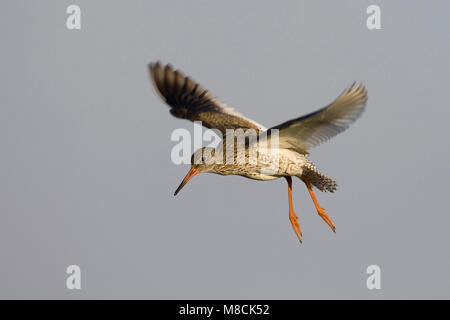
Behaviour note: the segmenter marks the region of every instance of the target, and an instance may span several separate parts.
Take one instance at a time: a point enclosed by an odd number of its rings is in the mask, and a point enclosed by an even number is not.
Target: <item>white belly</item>
[[[280,149],[278,155],[272,155],[265,157],[263,156],[258,159],[258,168],[248,164],[244,166],[246,168],[237,174],[251,179],[262,180],[273,180],[285,176],[298,176],[302,175],[303,167],[307,161],[307,157],[296,152],[286,149]]]

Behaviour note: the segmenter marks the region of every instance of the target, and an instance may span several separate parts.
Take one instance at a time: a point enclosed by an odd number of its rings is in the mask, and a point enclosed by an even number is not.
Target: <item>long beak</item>
[[[199,173],[198,169],[192,168],[190,170],[185,177],[179,186],[176,190],[174,194],[175,197],[179,192],[190,179]]]

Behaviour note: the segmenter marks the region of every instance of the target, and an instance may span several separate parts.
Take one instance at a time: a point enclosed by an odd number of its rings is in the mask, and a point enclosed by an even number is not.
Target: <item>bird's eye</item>
[[[206,159],[203,155],[201,159],[203,161],[201,162],[206,162]]]

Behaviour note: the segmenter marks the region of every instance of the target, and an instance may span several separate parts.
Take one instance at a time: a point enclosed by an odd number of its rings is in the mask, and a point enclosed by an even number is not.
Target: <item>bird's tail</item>
[[[332,192],[336,191],[336,190],[338,186],[337,182],[321,173],[312,162],[308,161],[307,165],[303,168],[303,171],[302,176],[306,177],[310,182],[310,183],[321,191],[325,191]]]

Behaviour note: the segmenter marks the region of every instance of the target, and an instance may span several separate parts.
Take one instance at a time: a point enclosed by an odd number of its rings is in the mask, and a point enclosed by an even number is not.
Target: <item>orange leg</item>
[[[308,190],[317,210],[320,217],[330,226],[334,233],[335,231],[336,233],[336,229],[333,223],[330,218],[324,210],[319,204],[312,189],[311,183],[309,181],[306,177],[300,175],[300,179],[302,179],[306,185]]]
[[[301,239],[302,234],[300,226],[298,222],[298,218],[295,213],[293,209],[292,198],[292,179],[290,176],[286,176],[288,177],[285,177],[288,183],[288,187],[289,207],[289,218],[293,228],[296,233],[299,240],[302,244],[302,237]]]

